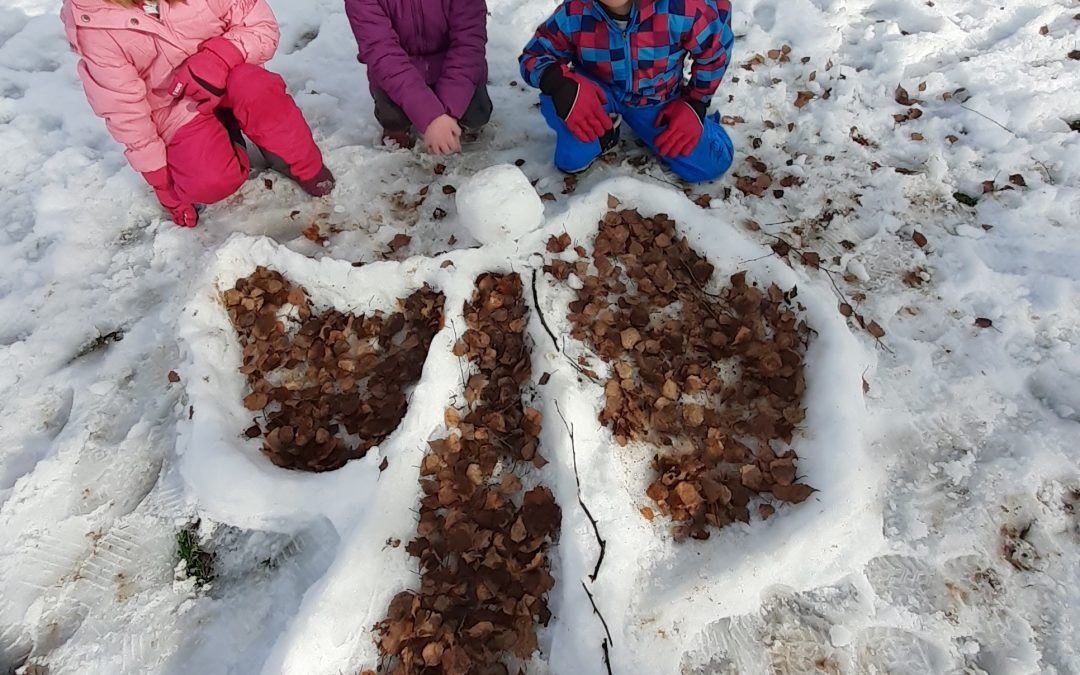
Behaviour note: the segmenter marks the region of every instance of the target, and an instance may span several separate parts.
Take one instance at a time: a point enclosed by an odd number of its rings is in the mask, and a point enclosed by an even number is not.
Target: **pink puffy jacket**
[[[222,36],[236,45],[249,63],[260,65],[268,60],[276,49],[279,37],[277,22],[266,0],[189,0],[170,5],[164,0],[160,1],[160,18],[151,17],[140,7],[124,8],[104,0],[64,0],[61,15],[69,41],[80,58],[79,72],[88,100],[95,113],[104,119],[112,136],[126,147],[125,156],[136,171],[149,172],[166,166],[166,144],[180,128],[196,116],[196,101],[171,97],[167,89],[173,71],[207,39]]]

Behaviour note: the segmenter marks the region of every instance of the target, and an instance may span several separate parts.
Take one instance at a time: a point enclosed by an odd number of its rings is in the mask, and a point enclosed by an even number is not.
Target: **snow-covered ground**
[[[797,287],[816,335],[807,356],[808,417],[796,442],[814,498],[703,542],[672,543],[663,519],[645,521],[648,452],[615,447],[594,420],[602,391],[577,377],[532,316],[534,374],[553,373],[535,402],[545,410],[542,451],[552,462],[540,472],[563,506],[563,533],[553,550],[552,620],[529,672],[603,674],[602,632],[580,582],[586,582],[611,629],[611,667],[616,674],[763,673],[1080,673],[1080,467],[1080,135],[1068,125],[1080,118],[1079,6],[1070,1],[763,0],[736,3],[736,65],[764,57],[752,70],[732,66],[716,100],[739,151],[732,174],[755,177],[749,154],[764,164],[773,181],[762,197],[742,194],[735,175],[691,189],[694,206],[655,164],[635,167],[640,151],[626,138],[616,162],[596,165],[570,193],[549,162],[551,136],[517,74],[516,53],[553,3],[492,0],[489,56],[495,121],[465,154],[445,160],[380,148],[362,67],[338,0],[270,0],[282,23],[282,46],[272,65],[286,77],[340,181],[333,197],[312,201],[276,174],[259,174],[228,202],[208,208],[194,232],[161,223],[159,209],[83,99],[53,0],[7,0],[0,9],[0,579],[0,673],[353,673],[376,666],[371,632],[393,594],[412,583],[412,562],[387,539],[412,537],[418,457],[462,383],[450,349],[475,273],[535,268],[548,233],[565,231],[584,242],[614,193],[627,205],[671,214],[722,274],[739,269]],[[362,312],[428,280],[447,294],[448,330],[437,337],[406,421],[377,451],[333,474],[299,476],[274,469],[230,426],[239,407],[238,357],[212,293],[257,264],[270,264],[309,288],[316,301]],[[540,194],[550,193],[541,230],[481,247],[443,186],[461,187],[480,169],[517,160]],[[176,531],[196,518],[218,574],[209,590],[175,573]],[[554,412],[556,400],[574,428],[583,495],[608,543],[603,569],[589,582],[597,546],[576,498],[566,430]],[[819,253],[823,270],[786,265],[769,250],[779,237],[801,251]],[[879,342],[834,310],[841,297],[886,331]],[[559,331],[566,292],[541,282],[540,305]],[[303,236],[314,222],[325,245]],[[389,243],[403,233],[412,239],[394,252]],[[917,105],[897,103],[898,84]],[[791,47],[782,63],[768,52]]]

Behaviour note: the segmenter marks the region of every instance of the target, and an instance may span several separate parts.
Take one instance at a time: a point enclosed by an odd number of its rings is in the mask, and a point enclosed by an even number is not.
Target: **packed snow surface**
[[[517,167],[506,163],[481,170],[467,180],[457,193],[456,204],[459,220],[476,241],[485,245],[517,240],[540,226],[544,218],[544,209],[540,197],[531,184],[529,178]]]
[[[173,227],[85,102],[59,19],[59,0],[12,0],[0,7],[0,560],[0,673],[327,674],[361,672],[378,664],[371,629],[395,593],[416,583],[415,564],[401,546],[414,534],[419,460],[463,386],[452,346],[464,329],[461,307],[481,271],[520,272],[529,288],[549,235],[565,233],[585,245],[613,196],[644,213],[666,212],[717,269],[715,284],[739,269],[759,283],[795,286],[814,334],[807,353],[807,417],[795,439],[801,475],[818,490],[809,500],[697,542],[673,543],[664,518],[644,519],[650,448],[617,446],[596,420],[603,389],[579,375],[538,322],[541,313],[575,360],[565,309],[573,292],[538,275],[536,311],[530,313],[535,382],[532,404],[545,411],[541,451],[551,462],[535,476],[552,487],[563,510],[562,536],[552,549],[552,616],[528,673],[603,675],[605,633],[585,588],[608,623],[610,671],[619,675],[817,673],[1080,674],[1080,482],[1080,175],[1078,7],[1065,0],[925,2],[921,0],[751,0],[735,3],[736,57],[714,102],[739,150],[731,175],[687,190],[626,137],[613,157],[569,181],[550,166],[552,137],[516,71],[518,51],[554,4],[489,0],[492,123],[461,155],[443,159],[384,147],[340,0],[270,1],[282,23],[282,44],[271,65],[288,81],[340,183],[332,197],[313,201],[274,172],[259,173],[232,198],[206,209],[196,231]],[[247,438],[239,348],[218,295],[257,265],[269,265],[308,289],[316,306],[359,312],[391,309],[395,300],[427,283],[446,294],[447,327],[437,335],[403,423],[382,445],[338,471],[315,475],[277,470]],[[201,545],[215,554],[215,579],[204,588],[177,563],[176,532],[196,522]],[[582,495],[608,544],[604,564],[592,582],[597,544],[577,498],[572,452],[577,455]],[[885,331],[879,340],[837,310],[841,302]],[[762,172],[770,176],[759,197],[739,190]]]

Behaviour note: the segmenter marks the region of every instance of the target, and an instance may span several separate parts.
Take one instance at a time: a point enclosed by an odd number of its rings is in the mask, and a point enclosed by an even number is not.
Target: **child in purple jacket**
[[[367,65],[369,84],[375,104],[375,116],[383,128],[383,141],[392,140],[405,149],[413,146],[412,127],[420,133],[428,150],[438,156],[460,151],[462,129],[477,130],[488,122],[493,107],[486,89],[487,67],[485,54],[487,13],[485,0],[345,0],[346,11],[359,47],[359,60]]]

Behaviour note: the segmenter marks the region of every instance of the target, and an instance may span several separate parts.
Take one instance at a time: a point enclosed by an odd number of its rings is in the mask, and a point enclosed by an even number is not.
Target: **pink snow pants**
[[[313,178],[322,167],[323,160],[306,121],[291,96],[287,94],[284,81],[279,75],[252,64],[243,64],[230,71],[220,108],[229,109],[236,120],[240,130],[259,147],[280,157],[288,166],[294,178],[304,181]],[[180,129],[167,145],[167,162],[177,195],[185,202],[203,204],[215,203],[233,194],[247,180],[251,162],[239,138],[233,138],[219,116],[212,114],[200,114]]]

